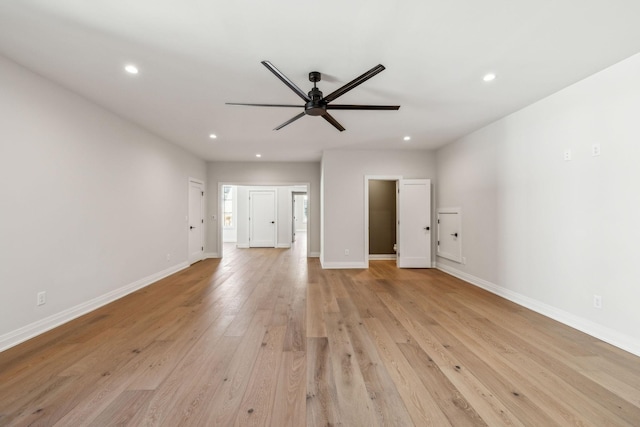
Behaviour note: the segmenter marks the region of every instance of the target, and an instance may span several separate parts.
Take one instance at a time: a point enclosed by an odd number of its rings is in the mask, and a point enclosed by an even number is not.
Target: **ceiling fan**
[[[286,85],[298,95],[305,103],[304,105],[276,104],[225,103],[228,105],[235,105],[269,107],[289,107],[304,108],[304,111],[275,128],[274,130],[278,130],[297,120],[305,115],[320,116],[340,131],[346,130],[327,110],[398,110],[401,106],[383,105],[363,105],[341,104],[330,104],[335,99],[356,87],[385,69],[383,65],[379,64],[363,74],[328,95],[323,97],[323,93],[317,88],[316,83],[321,80],[321,73],[317,71],[313,71],[309,73],[309,79],[314,85],[311,91],[306,94],[272,64],[268,61],[260,62]]]

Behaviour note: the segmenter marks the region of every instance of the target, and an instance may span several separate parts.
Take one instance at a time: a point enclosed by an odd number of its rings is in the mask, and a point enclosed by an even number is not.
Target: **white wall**
[[[187,265],[188,237],[186,218],[188,212],[188,177],[206,179],[206,164],[194,156],[11,62],[0,56],[0,350],[7,348]],[[46,291],[47,303],[36,308],[36,293]]]
[[[308,256],[319,256],[320,252],[320,162],[270,162],[256,161],[254,162],[211,162],[207,164],[208,223],[206,245],[209,257],[217,257],[221,253],[221,249],[218,235],[219,231],[218,215],[219,207],[218,187],[222,183],[245,185],[280,185],[309,184],[309,206],[310,210],[309,227],[309,247]],[[216,214],[216,221],[212,218]],[[238,239],[242,238],[238,233]],[[238,209],[242,209],[239,204]]]
[[[423,178],[435,179],[435,153],[423,150],[341,150],[324,152],[322,162],[323,187],[322,191],[323,203],[323,249],[321,260],[324,268],[361,268],[366,266],[366,258],[364,228],[365,215],[364,206],[364,179],[365,175],[390,176],[401,176],[406,179]],[[345,249],[349,249],[349,255],[345,255]]]
[[[439,150],[437,154],[437,204],[441,207],[462,207],[463,252],[467,266],[439,258],[439,265],[444,269],[536,310],[640,355],[640,311],[637,306],[640,299],[640,170],[640,128],[637,123],[640,105],[640,54],[626,60]],[[602,309],[593,308],[593,294],[602,295]],[[602,155],[593,157],[591,152],[593,144],[600,144]],[[563,160],[564,149],[572,150],[572,161]]]

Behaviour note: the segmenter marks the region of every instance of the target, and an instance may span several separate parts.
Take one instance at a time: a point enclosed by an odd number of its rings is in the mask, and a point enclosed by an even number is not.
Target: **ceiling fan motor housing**
[[[308,94],[311,99],[305,105],[305,114],[313,116],[317,116],[325,114],[327,103],[323,99],[323,94],[318,88],[314,87]],[[310,80],[312,73],[318,73],[318,81],[319,79],[319,74],[321,73],[315,72],[310,73]]]
[[[310,81],[315,83],[321,80],[321,73],[317,71],[313,71],[309,73],[309,79]]]

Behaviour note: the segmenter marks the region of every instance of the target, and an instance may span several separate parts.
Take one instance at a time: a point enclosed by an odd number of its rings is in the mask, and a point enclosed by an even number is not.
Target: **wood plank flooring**
[[[227,244],[224,259],[202,261],[185,270],[23,344],[0,353],[0,426],[105,426],[109,425],[154,426],[429,426],[640,426],[640,359],[600,341],[435,270],[397,270],[392,261],[372,261],[368,270],[321,270],[318,260],[305,258],[303,237],[290,249],[236,249]]]

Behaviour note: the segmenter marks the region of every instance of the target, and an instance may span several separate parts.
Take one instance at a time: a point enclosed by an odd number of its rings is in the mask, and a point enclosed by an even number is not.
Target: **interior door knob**
[[[194,229],[195,227],[194,226],[190,226],[190,229]]]
[[[451,236],[458,237],[458,233],[456,232],[454,233],[452,233]]]
[[[428,231],[431,229],[429,228],[431,227],[427,226],[423,228],[425,229],[424,230]]]
[[[272,224],[275,224],[275,221],[271,221]]]

